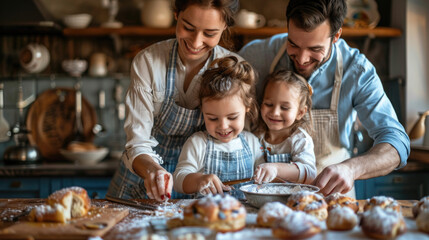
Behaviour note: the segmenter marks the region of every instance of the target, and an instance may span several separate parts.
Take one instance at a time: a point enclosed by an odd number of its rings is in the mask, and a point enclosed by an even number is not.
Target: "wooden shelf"
[[[125,27],[116,29],[112,28],[105,28],[93,27],[82,29],[65,28],[62,33],[66,36],[75,37],[89,37],[106,36],[114,34],[125,36],[174,36],[175,32],[175,27],[163,29],[159,28],[151,28],[139,26],[127,26]],[[344,37],[379,37],[384,38],[399,37],[402,33],[400,29],[385,27],[378,27],[373,29],[351,28],[344,27],[342,35]],[[280,33],[287,32],[286,28],[263,27],[265,28],[254,29],[236,28],[232,28],[233,34],[251,37],[268,37]]]

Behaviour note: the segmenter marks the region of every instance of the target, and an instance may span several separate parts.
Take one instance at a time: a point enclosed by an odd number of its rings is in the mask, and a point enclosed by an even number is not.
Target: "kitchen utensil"
[[[14,127],[12,129],[12,135],[15,141],[16,146],[12,146],[7,148],[4,153],[4,162],[7,164],[28,164],[37,163],[41,160],[41,155],[37,147],[30,144],[29,142],[28,135],[29,131],[25,127],[23,111],[24,111],[24,107],[28,105],[32,97],[28,98],[30,99],[23,100],[23,95],[22,82],[21,77],[18,82],[18,101],[17,105],[19,113],[18,120]]]
[[[118,0],[102,0],[102,5],[104,8],[108,8],[109,11],[108,12],[109,16],[108,21],[102,24],[101,26],[107,28],[120,28],[124,25],[122,23],[116,20],[115,19],[116,16],[119,10],[119,7]]]
[[[107,76],[108,71],[112,69],[114,64],[113,59],[105,54],[105,53],[98,52],[92,54],[90,60],[89,74],[92,76],[97,77]]]
[[[92,19],[92,17],[90,14],[84,13],[80,13],[82,14],[74,14],[68,15],[63,18],[63,21],[66,26],[70,28],[77,28],[75,29],[85,28],[89,25]]]
[[[43,71],[48,65],[50,61],[50,55],[48,50],[44,45],[36,43],[31,43],[26,46],[20,51],[19,56],[19,62],[23,69],[30,73],[38,73]]]
[[[252,178],[245,178],[247,179],[234,180],[230,181],[222,182],[224,185],[228,185],[228,186],[242,183],[247,182],[253,181],[252,180]]]
[[[27,127],[30,131],[29,139],[31,144],[37,144],[43,157],[49,160],[59,160],[63,158],[59,151],[71,137],[74,133],[76,105],[76,90],[69,88],[62,88],[48,89],[40,94],[30,108],[27,114]],[[82,113],[81,117],[83,128],[83,135],[88,141],[92,141],[94,137],[92,130],[97,121],[96,112],[92,105],[82,95]]]
[[[159,28],[167,28],[171,26],[173,21],[173,13],[171,9],[171,0],[143,0],[141,8],[141,20],[143,24],[148,27]]]
[[[101,147],[93,150],[81,151],[71,151],[64,149],[59,149],[60,153],[62,156],[78,165],[92,166],[97,164],[99,162],[105,158],[109,151],[109,149],[105,147]]]
[[[8,134],[10,130],[10,126],[6,119],[5,119],[3,114],[4,104],[3,92],[4,88],[4,83],[0,83],[0,142],[4,142],[9,140],[10,138],[9,134]]]
[[[22,218],[14,224],[0,230],[0,239],[39,239],[43,240],[50,239],[86,240],[91,239],[102,239],[101,237],[115,226],[119,222],[129,214],[129,210],[125,208],[105,208],[93,206],[87,216],[73,219],[73,220],[67,223],[41,222],[32,222]]]
[[[240,189],[244,194],[248,202],[252,205],[258,208],[262,206],[267,202],[277,201],[281,202],[286,203],[288,198],[293,192],[297,192],[303,190],[314,192],[318,192],[319,188],[315,186],[311,185],[292,183],[267,183],[262,185],[258,184],[251,184],[240,187]],[[274,192],[272,193],[266,193],[268,192]],[[281,193],[275,193],[279,191]]]
[[[236,19],[236,25],[243,28],[247,28],[252,29],[259,28],[265,26],[266,20],[264,16],[263,15],[252,12],[245,9],[241,9],[237,14]]]
[[[99,93],[99,109],[98,113],[99,119],[98,123],[94,125],[93,129],[93,133],[98,136],[101,136],[105,134],[106,133],[106,129],[103,123],[103,113],[105,105],[105,92],[104,90],[100,90]]]
[[[67,60],[63,60],[62,63],[62,68],[73,77],[81,77],[82,73],[86,71],[87,67],[88,64],[86,60],[80,59],[71,59]]]
[[[413,126],[409,133],[409,136],[412,140],[421,138],[424,135],[425,131],[425,119],[428,114],[429,116],[429,110],[422,114],[418,120]]]
[[[117,203],[118,203],[130,206],[141,209],[148,210],[157,210],[158,208],[157,206],[145,203],[141,203],[127,199],[124,199],[113,197],[107,195],[105,196],[106,200],[108,200]]]

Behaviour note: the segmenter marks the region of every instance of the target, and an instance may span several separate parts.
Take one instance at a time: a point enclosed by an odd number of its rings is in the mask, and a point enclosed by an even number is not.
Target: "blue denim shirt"
[[[399,122],[392,105],[385,93],[380,79],[376,72],[375,68],[369,60],[355,48],[351,48],[342,38],[334,44],[338,45],[343,57],[343,63],[344,69],[338,109],[340,140],[343,147],[351,149],[351,143],[353,124],[358,116],[369,135],[374,140],[374,144],[385,143],[391,144],[398,152],[401,158],[401,162],[398,168],[405,166],[410,152],[410,140],[403,127]],[[263,85],[263,81],[269,73],[270,66],[279,49],[287,39],[287,33],[283,33],[263,40],[255,40],[249,43],[238,52],[242,57],[252,64],[259,76],[259,80],[257,84],[257,89],[261,92]],[[328,61],[315,71],[308,80],[314,91],[312,98],[313,109],[327,109],[330,105],[336,65],[336,48],[332,46],[332,53]],[[274,71],[281,69],[291,69],[292,65],[289,58],[286,53],[281,58]]]

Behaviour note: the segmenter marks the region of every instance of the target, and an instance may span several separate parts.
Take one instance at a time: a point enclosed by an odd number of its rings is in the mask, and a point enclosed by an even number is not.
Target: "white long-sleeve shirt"
[[[182,149],[176,169],[173,175],[174,181],[174,190],[183,193],[183,182],[186,176],[191,173],[204,173],[205,162],[204,159],[207,150],[208,134],[205,130],[200,132],[194,133],[185,143]],[[254,167],[264,162],[264,155],[263,150],[258,138],[253,134],[244,130],[242,133],[249,146],[250,149],[253,155],[253,165]],[[238,137],[226,143],[214,139],[214,149],[217,150],[227,152],[231,152],[242,149],[244,147],[240,138]]]
[[[161,157],[152,149],[157,146],[158,142],[151,134],[154,123],[154,119],[160,112],[161,107],[165,99],[166,80],[167,68],[169,61],[170,55],[175,39],[171,39],[156,43],[139,52],[134,59],[131,66],[130,83],[125,99],[127,114],[124,125],[124,129],[127,136],[126,150],[128,158],[123,158],[124,162],[128,169],[134,173],[132,166],[133,161],[138,155],[145,154],[150,156],[159,163],[163,162]],[[186,72],[186,68],[179,57],[176,66],[175,91],[175,100],[178,105],[190,109],[194,109],[198,107],[199,103],[198,96],[201,80],[201,76],[211,63],[209,58],[199,72],[193,79],[185,93],[183,86]],[[242,59],[241,57],[219,46],[216,46],[214,59],[232,55]]]
[[[312,138],[305,130],[298,126],[298,129],[290,136],[282,142],[278,144],[271,144],[265,141],[265,132],[260,137],[263,144],[270,152],[271,155],[276,154],[289,153],[291,156],[291,162],[296,164],[299,170],[299,176],[298,183],[305,183],[309,184],[314,180],[317,174],[315,154],[314,153],[314,144]]]

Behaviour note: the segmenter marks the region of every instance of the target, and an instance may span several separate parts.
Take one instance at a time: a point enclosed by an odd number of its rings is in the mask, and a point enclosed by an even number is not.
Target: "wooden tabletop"
[[[101,238],[105,240],[122,239],[134,239],[139,238],[147,232],[150,226],[149,224],[150,220],[164,218],[163,213],[160,216],[156,217],[154,211],[139,209],[116,203],[105,200],[92,200],[94,206],[114,207],[115,208],[125,208],[129,209],[129,215],[125,217],[122,221],[117,224]],[[5,220],[11,213],[17,215],[29,207],[30,207],[45,203],[45,199],[0,199],[0,219]],[[404,217],[411,218],[412,214],[411,210],[413,205],[418,200],[398,200],[401,206]],[[176,205],[182,207],[193,200],[172,200],[172,205]],[[161,206],[161,204],[156,202],[153,200],[133,200],[140,203]],[[0,230],[17,223],[13,223],[2,221],[0,224]],[[257,213],[257,209],[245,204],[248,213]],[[361,212],[366,200],[358,200],[361,209],[360,210]]]

